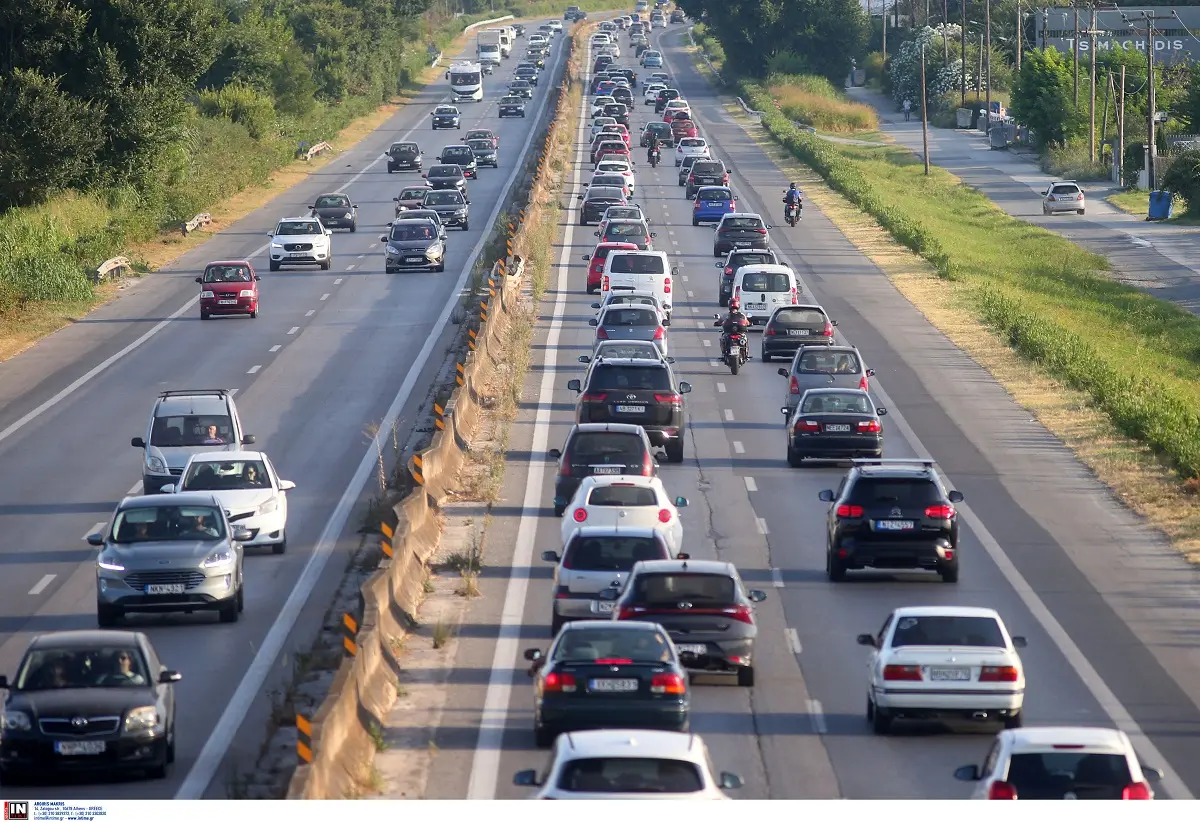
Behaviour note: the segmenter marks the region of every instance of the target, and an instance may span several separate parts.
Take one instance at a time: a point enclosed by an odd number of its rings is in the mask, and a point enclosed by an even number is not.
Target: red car
[[[498,136],[490,129],[477,129],[466,132],[462,142],[466,145],[470,140],[477,139],[485,139],[490,140],[494,148],[498,148],[500,140]]]
[[[215,315],[246,314],[255,319],[259,314],[259,294],[258,281],[262,278],[257,274],[248,260],[211,261],[206,267],[203,275],[196,278],[196,282],[202,285],[200,300],[200,316],[203,321]]]
[[[601,242],[596,245],[592,253],[583,255],[583,259],[589,263],[586,284],[588,294],[593,293],[599,289],[601,282],[601,278],[607,256],[612,250],[623,250],[636,251],[640,249],[636,244],[624,242]]]
[[[663,122],[670,124],[677,120],[684,119],[691,119],[691,113],[689,108],[676,108],[664,112]]]
[[[671,124],[671,131],[673,140],[677,142],[679,140],[686,137],[698,137],[698,131],[695,122],[690,119],[686,118],[676,118]]]

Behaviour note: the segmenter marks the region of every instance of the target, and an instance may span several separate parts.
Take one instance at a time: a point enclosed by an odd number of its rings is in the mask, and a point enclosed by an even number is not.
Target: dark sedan
[[[525,117],[525,103],[523,98],[513,95],[509,95],[501,98],[499,105],[498,116],[502,118],[508,116],[516,116]]]
[[[767,322],[762,339],[761,357],[764,362],[769,362],[775,357],[791,359],[800,347],[833,343],[832,323],[822,308],[816,306],[796,305],[778,307]]]
[[[649,147],[651,137],[657,137],[665,146],[674,146],[674,140],[671,127],[670,125],[659,121],[655,121],[648,124],[641,134],[639,146],[644,147]]]
[[[532,84],[526,80],[516,79],[511,81],[508,87],[508,94],[518,96],[528,99],[532,99],[534,90]]]
[[[421,170],[423,158],[418,144],[413,142],[396,142],[391,145],[387,153],[387,170],[389,174],[398,171],[410,169]]]
[[[357,207],[346,194],[322,194],[317,197],[311,208],[311,213],[320,218],[322,224],[328,228],[345,228],[354,233],[357,228]]]
[[[867,391],[832,388],[806,390],[793,414],[787,406],[780,409],[789,419],[787,425],[787,459],[790,466],[800,468],[804,459],[880,458],[883,450],[883,432],[880,418],[887,413],[885,408],[875,406]]]
[[[468,144],[474,154],[477,165],[487,165],[498,169],[498,149],[492,140],[481,139],[468,140]]]
[[[431,113],[432,121],[432,127],[434,130],[447,128],[456,130],[460,128],[461,115],[457,107],[450,105],[440,105]]]
[[[637,728],[688,731],[690,699],[688,676],[667,633],[655,622],[579,622],[566,623],[548,651],[526,649],[525,658],[533,664],[529,672],[535,681],[534,731],[538,747],[549,747],[560,732],[567,731],[614,728]]]
[[[445,164],[431,167],[428,172],[422,175],[427,179],[431,187],[436,190],[447,189],[456,189],[465,194],[467,189],[464,169],[456,164]],[[474,157],[471,162],[474,163]]]
[[[445,270],[445,246],[439,237],[439,226],[431,219],[414,219],[410,220],[398,220],[391,225],[389,234],[380,236],[380,241],[385,243],[385,269],[386,273],[417,269],[441,272]]]
[[[420,185],[408,186],[403,189],[398,196],[392,199],[396,203],[395,210],[395,214],[398,218],[403,212],[421,207],[425,194],[433,189],[427,182]]]
[[[584,194],[579,194],[579,199],[582,201],[578,220],[578,225],[586,225],[600,221],[608,207],[615,205],[628,205],[624,189],[620,187],[610,186],[590,186]]]
[[[439,190],[428,192],[422,206],[437,213],[442,224],[448,227],[456,226],[463,230],[469,230],[469,200],[460,192],[456,190]]]
[[[0,688],[7,689],[0,740],[0,781],[8,786],[32,777],[41,778],[48,774],[87,771],[141,771],[153,779],[163,779],[175,757],[175,695],[173,685],[183,677],[162,664],[148,638],[140,632],[110,631],[71,631],[42,634],[31,640],[12,680],[0,676]]]
[[[438,158],[439,162],[445,165],[456,165],[461,168],[464,176],[469,179],[477,179],[478,165],[475,154],[470,145],[466,144],[445,146]]]
[[[514,73],[515,79],[526,81],[535,87],[538,83],[538,70],[536,66],[530,65],[528,66],[519,66]]]
[[[441,217],[438,212],[431,209],[418,206],[405,212],[399,219],[415,220],[416,219],[425,219],[432,220],[438,227],[438,236],[444,243],[447,238],[447,233],[445,225],[441,221]]]

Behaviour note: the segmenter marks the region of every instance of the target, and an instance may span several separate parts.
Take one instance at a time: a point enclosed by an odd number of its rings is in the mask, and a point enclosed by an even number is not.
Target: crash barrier
[[[763,115],[763,112],[752,109],[743,99],[741,96],[735,98],[739,105],[746,114],[752,117],[760,120]]]
[[[325,141],[321,141],[305,149],[303,143],[297,153],[297,156],[307,161],[311,161],[313,157],[333,148],[331,144]]]
[[[467,34],[477,28],[493,24],[515,19],[514,15],[506,15],[501,17],[480,21],[466,26],[463,30],[463,34]]]
[[[181,229],[184,236],[186,236],[192,232],[202,228],[208,227],[212,222],[212,218],[210,213],[205,212],[196,215],[192,218],[181,225]]]
[[[415,481],[414,489],[388,510],[381,527],[383,557],[376,571],[361,587],[359,613],[342,615],[342,633],[344,657],[323,703],[312,718],[297,716],[297,766],[288,787],[287,799],[339,799],[360,795],[363,776],[376,749],[374,741],[397,690],[393,685],[401,672],[397,640],[407,633],[424,595],[426,564],[439,545],[441,530],[437,510],[454,484],[486,406],[488,379],[504,360],[503,341],[511,328],[521,300],[528,242],[524,207],[503,228],[506,233],[502,256],[495,261],[468,311],[478,310],[478,321],[467,324],[468,351],[455,367],[455,386],[447,402],[434,405],[436,429],[429,446],[411,457],[406,466]],[[528,160],[530,184],[526,204],[558,196],[547,190],[550,146],[561,129],[574,127],[574,118],[562,109],[569,89],[578,80],[571,69],[577,26],[568,37],[567,71],[551,106],[551,118],[544,144]]]
[[[102,283],[112,276],[121,277],[124,270],[128,270],[131,266],[130,260],[124,256],[119,256],[107,260],[100,264],[96,270],[93,278],[96,283]]]

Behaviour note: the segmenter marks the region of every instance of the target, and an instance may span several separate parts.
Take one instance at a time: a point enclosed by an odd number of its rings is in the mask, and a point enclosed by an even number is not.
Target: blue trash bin
[[[1163,191],[1150,191],[1149,198],[1149,206],[1147,220],[1152,221],[1165,220],[1170,218],[1173,213],[1173,196],[1171,192]]]

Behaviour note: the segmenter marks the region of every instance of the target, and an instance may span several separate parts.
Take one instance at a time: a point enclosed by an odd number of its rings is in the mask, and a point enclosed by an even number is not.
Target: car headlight
[[[348,211],[342,215],[343,220],[344,219],[349,219],[353,216],[352,212]]]
[[[434,243],[429,247],[425,253],[425,256],[430,259],[437,257],[442,252],[442,247],[440,243]]]
[[[281,251],[283,247],[280,243],[273,242],[271,245],[271,250],[276,251]]]
[[[219,567],[231,564],[235,561],[235,555],[232,549],[226,548],[222,548],[211,553],[202,563],[202,567],[207,568],[212,568]]]
[[[271,513],[275,511],[279,508],[279,503],[277,497],[272,497],[259,505],[256,511],[256,515],[263,515]]]
[[[126,716],[124,722],[124,732],[133,733],[157,728],[160,724],[158,710],[153,706],[145,706],[132,709]]]
[[[4,730],[27,731],[31,730],[32,724],[29,715],[21,711],[11,710],[4,712],[0,724],[0,729]]]
[[[125,567],[112,555],[101,554],[97,560],[98,567],[105,570],[116,571],[124,571]]]
[[[386,248],[386,253],[396,255],[400,253],[398,249],[394,246],[388,245]]]
[[[207,291],[202,291],[201,296],[202,299],[211,299],[215,298],[214,292],[205,290]]]
[[[463,217],[467,216],[467,209],[463,208],[465,209],[460,209],[455,211],[454,216],[459,217]]]
[[[149,456],[146,460],[146,465],[148,470],[153,473],[166,474],[168,471],[162,459],[156,456]]]
[[[255,295],[253,290],[249,289],[246,289],[239,291],[239,297],[244,298],[253,298]]]

